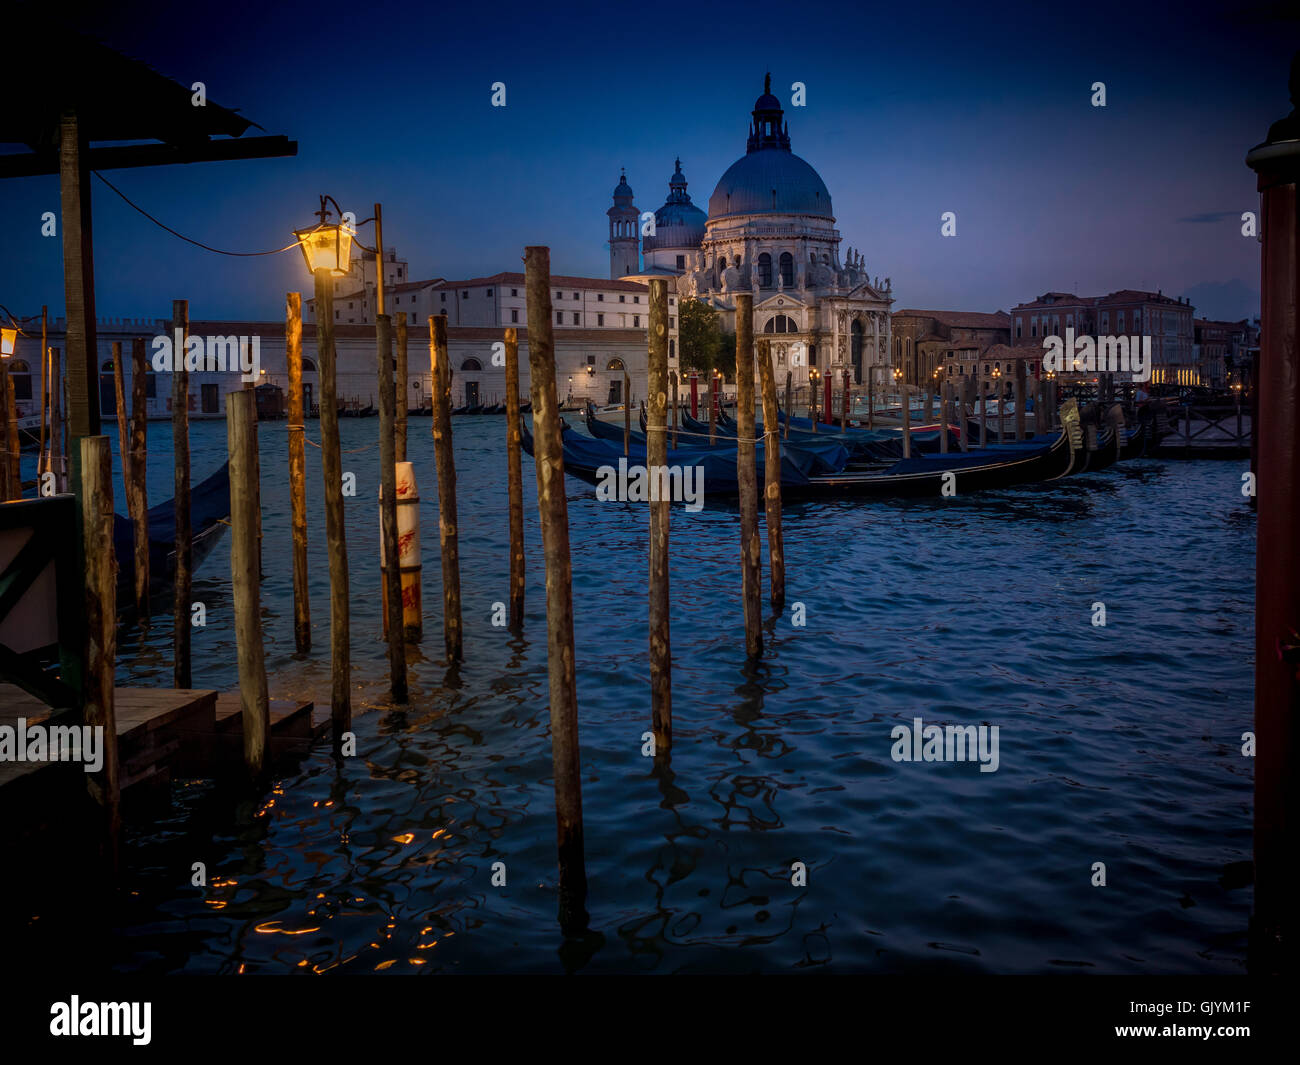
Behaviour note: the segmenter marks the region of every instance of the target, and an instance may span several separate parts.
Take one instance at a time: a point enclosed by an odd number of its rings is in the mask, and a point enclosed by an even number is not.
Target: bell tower
[[[633,202],[633,191],[628,184],[624,171],[620,177],[620,181],[613,193],[613,206],[606,212],[609,220],[610,274],[611,280],[638,273],[640,269],[640,242],[639,213]]]

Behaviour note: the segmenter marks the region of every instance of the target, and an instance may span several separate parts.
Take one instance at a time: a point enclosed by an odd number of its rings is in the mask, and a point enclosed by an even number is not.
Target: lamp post
[[[342,734],[350,728],[350,644],[348,592],[349,580],[343,510],[341,458],[339,438],[336,375],[336,356],[333,328],[333,279],[349,273],[352,238],[352,231],[342,223],[342,212],[331,196],[320,197],[319,225],[295,232],[315,283],[316,335],[319,360],[321,450],[331,593],[332,720],[335,747],[341,743]],[[330,223],[327,201],[334,206],[341,222]]]
[[[812,431],[816,433],[817,412],[816,414],[817,390],[817,386],[820,379],[820,373],[815,367],[809,369],[808,373],[809,379],[809,404],[808,408],[810,421],[812,424]]]
[[[566,407],[571,406],[573,387],[573,376],[569,374],[567,383],[568,387],[566,399]]]

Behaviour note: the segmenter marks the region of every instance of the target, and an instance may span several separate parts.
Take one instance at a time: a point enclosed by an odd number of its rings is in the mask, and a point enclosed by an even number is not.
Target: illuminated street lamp
[[[15,351],[18,332],[18,328],[5,327],[0,329],[0,357],[7,358],[12,357]]]

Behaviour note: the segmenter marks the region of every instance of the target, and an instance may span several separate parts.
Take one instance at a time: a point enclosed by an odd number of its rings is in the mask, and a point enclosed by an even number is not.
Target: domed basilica
[[[699,298],[718,311],[724,330],[735,331],[735,293],[748,291],[753,294],[755,335],[771,335],[778,382],[791,370],[796,384],[806,384],[810,367],[834,373],[836,382],[845,369],[860,386],[874,366],[877,386],[882,385],[889,353],[891,280],[869,277],[862,255],[849,247],[842,259],[830,194],[814,167],[791,151],[791,139],[780,101],[770,92],[770,74],[753,110],[745,154],[726,170],[709,198],[707,214],[692,202],[679,159],[669,182],[669,197],[654,214],[653,233],[641,238],[640,214],[625,175],[614,192],[614,206],[608,211],[611,278],[669,276],[679,298]]]

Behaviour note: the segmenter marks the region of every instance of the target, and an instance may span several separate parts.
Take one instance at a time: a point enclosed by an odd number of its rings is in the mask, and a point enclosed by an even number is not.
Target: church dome
[[[668,199],[655,213],[655,233],[644,237],[642,250],[649,252],[657,249],[682,248],[697,249],[704,238],[707,217],[704,211],[694,204],[686,191],[687,185],[679,158],[676,163],[676,169],[669,182],[670,192]]]
[[[770,93],[770,74],[765,84],[765,92],[755,103],[747,146],[747,154],[735,162],[722,176],[709,200],[708,220],[712,221],[729,216],[752,214],[802,214],[833,220],[831,197],[824,183],[813,167],[791,151],[788,127],[784,122],[780,101]]]

